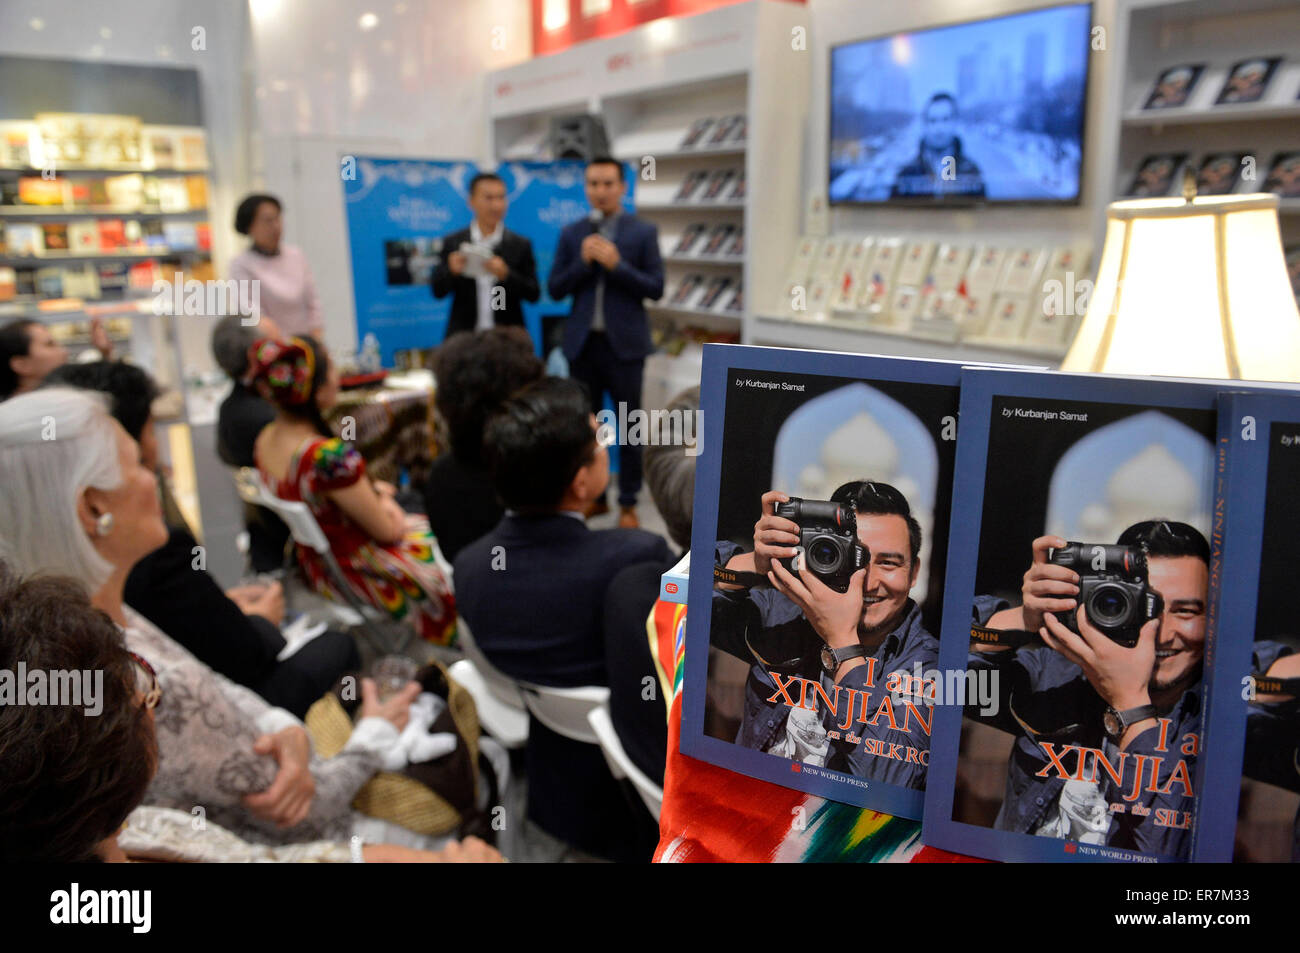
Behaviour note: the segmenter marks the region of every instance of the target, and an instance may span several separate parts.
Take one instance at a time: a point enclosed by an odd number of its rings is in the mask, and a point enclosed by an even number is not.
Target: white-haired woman
[[[44,388],[0,403],[0,556],[21,573],[56,572],[84,580],[95,604],[124,630],[128,648],[154,666],[163,698],[155,713],[160,765],[144,802],[204,816],[252,842],[279,844],[321,839],[347,840],[357,820],[349,806],[360,787],[379,770],[382,756],[407,721],[409,705],[419,690],[415,682],[381,706],[369,679],[362,682],[362,716],[346,748],[328,761],[316,756],[305,728],[296,718],[219,675],[123,604],[123,586],[132,564],[167,541],[154,474],[141,464],[139,447],[113,419],[99,396],[67,388]]]

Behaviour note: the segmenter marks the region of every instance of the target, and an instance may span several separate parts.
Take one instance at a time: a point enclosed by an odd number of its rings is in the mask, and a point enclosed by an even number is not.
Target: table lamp
[[[1276,195],[1262,194],[1195,197],[1194,186],[1185,186],[1184,198],[1151,199],[1115,202],[1109,206],[1103,252],[1096,281],[1084,320],[1061,367],[1063,371],[1300,382],[1300,318],[1288,277],[1280,238]]]

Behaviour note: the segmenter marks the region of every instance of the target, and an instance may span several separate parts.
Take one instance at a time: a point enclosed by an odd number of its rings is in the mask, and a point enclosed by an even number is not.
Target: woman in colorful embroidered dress
[[[250,348],[249,381],[279,409],[276,419],[262,430],[255,444],[255,460],[269,487],[279,498],[308,504],[325,534],[348,585],[358,598],[414,625],[423,639],[449,645],[455,638],[455,611],[448,571],[424,517],[405,513],[395,500],[393,485],[366,477],[364,460],[354,448],[334,436],[321,414],[336,402],[339,378],[324,348],[310,337],[296,337],[286,342],[261,339]],[[342,601],[320,555],[300,546],[298,557],[312,587],[331,598]]]

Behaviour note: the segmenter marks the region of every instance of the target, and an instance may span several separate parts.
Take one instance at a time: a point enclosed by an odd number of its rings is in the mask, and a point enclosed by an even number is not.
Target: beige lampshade
[[[1277,218],[1278,197],[1269,194],[1179,199],[1157,199],[1116,202],[1109,207],[1103,253],[1086,316],[1062,365],[1062,370],[1275,381],[1300,381],[1300,318],[1287,274]]]

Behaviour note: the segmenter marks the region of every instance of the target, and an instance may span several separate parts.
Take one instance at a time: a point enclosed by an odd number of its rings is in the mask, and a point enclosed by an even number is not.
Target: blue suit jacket
[[[656,227],[624,211],[616,220],[614,242],[620,254],[619,264],[606,274],[604,302],[605,329],[612,350],[621,361],[642,358],[652,351],[648,322],[642,299],[658,300],[664,292],[664,273]],[[598,229],[594,223],[585,219],[570,224],[562,230],[548,281],[548,291],[553,300],[573,294],[570,316],[564,325],[563,350],[570,362],[578,356],[589,333],[593,317],[597,277],[605,269],[600,264],[583,262],[580,252],[582,241]]]
[[[454,560],[454,581],[458,611],[468,624],[473,639],[494,666],[513,678],[558,688],[607,684],[603,608],[610,581],[624,567],[647,561],[667,561],[670,552],[664,539],[643,530],[617,529],[591,531],[582,520],[563,514],[540,516],[506,515],[493,531],[462,549]]]

